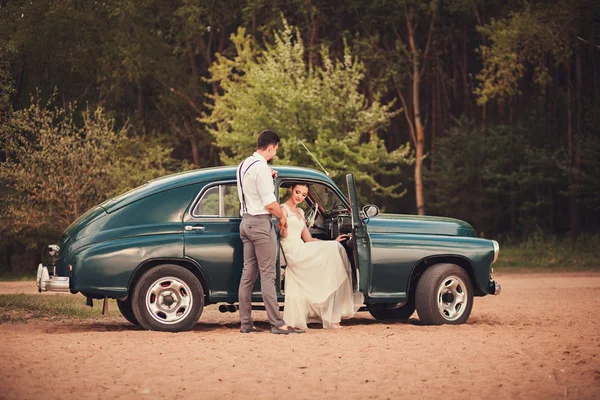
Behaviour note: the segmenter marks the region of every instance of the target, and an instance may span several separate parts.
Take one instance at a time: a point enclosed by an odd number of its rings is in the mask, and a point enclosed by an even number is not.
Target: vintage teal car
[[[220,311],[235,311],[242,268],[242,243],[239,236],[240,215],[234,167],[219,167],[186,172],[151,181],[129,192],[94,207],[71,224],[60,238],[58,245],[48,246],[54,261],[51,265],[39,265],[37,284],[40,291],[61,291],[84,294],[91,306],[94,299],[116,298],[120,311],[127,320],[148,329],[166,331],[187,331],[197,323],[205,306],[221,302]],[[345,244],[352,263],[355,288],[364,294],[365,305],[361,310],[367,310],[377,319],[408,319],[416,310],[422,324],[463,324],[471,313],[474,297],[500,293],[500,285],[493,280],[493,264],[498,257],[499,247],[496,241],[477,238],[474,230],[468,223],[455,219],[425,216],[381,214],[376,206],[368,205],[359,210],[353,174],[346,176],[347,189],[343,191],[325,174],[311,169],[292,167],[273,167],[279,172],[274,184],[280,201],[284,201],[289,187],[295,182],[309,183],[309,194],[304,205],[313,236],[325,239],[335,238],[339,233],[350,233],[350,239]],[[282,255],[278,262],[277,293],[281,302],[284,297],[285,260]],[[258,281],[252,301],[262,301]]]

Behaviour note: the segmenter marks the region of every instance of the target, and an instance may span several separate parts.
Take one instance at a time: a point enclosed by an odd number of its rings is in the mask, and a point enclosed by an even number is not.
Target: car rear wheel
[[[372,304],[368,305],[368,311],[375,319],[380,320],[408,320],[413,314],[415,310],[415,306],[414,301],[410,301],[401,306],[396,305],[392,304]]]
[[[119,310],[124,318],[131,323],[135,325],[140,325],[135,316],[133,313],[131,301],[131,296],[130,296],[125,300],[118,300],[117,298],[117,305]]]
[[[142,327],[151,330],[174,332],[190,330],[197,322],[203,310],[204,304],[204,293],[201,285],[195,275],[185,268],[175,265],[162,265],[147,271],[140,279],[135,287],[132,302],[132,307],[134,315]]]
[[[436,264],[427,269],[420,278],[417,285],[415,298],[417,312],[422,323],[427,325],[460,324],[466,322],[470,315],[473,303],[473,292],[471,280],[465,270],[455,264]]]

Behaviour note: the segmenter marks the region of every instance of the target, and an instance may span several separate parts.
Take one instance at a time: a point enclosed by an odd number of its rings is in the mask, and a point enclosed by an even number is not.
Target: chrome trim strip
[[[407,296],[406,292],[393,292],[389,293],[379,292],[371,292],[368,297],[380,299],[387,298],[406,298]]]
[[[494,248],[494,257],[492,263],[493,264],[497,261],[499,253],[499,244],[497,241],[493,240],[492,241]]]
[[[221,184],[219,186],[218,200],[219,216],[223,216],[224,214],[224,206],[223,195],[224,189],[223,191],[224,186],[225,185]]]

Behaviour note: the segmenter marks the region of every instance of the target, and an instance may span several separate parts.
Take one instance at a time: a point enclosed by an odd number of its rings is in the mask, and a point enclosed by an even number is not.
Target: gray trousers
[[[254,325],[251,314],[251,299],[252,291],[259,272],[261,281],[261,292],[267,315],[272,326],[280,327],[285,324],[280,314],[276,294],[275,282],[276,276],[276,235],[270,214],[254,216],[245,214],[240,225],[240,236],[243,242],[244,256],[243,270],[238,293],[241,329],[250,328]]]

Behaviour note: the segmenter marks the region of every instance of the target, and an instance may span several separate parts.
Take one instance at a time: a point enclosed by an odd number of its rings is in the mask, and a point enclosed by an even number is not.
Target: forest
[[[448,216],[469,221],[481,237],[497,239],[501,245],[532,242],[578,243],[589,250],[600,242],[600,6],[593,0],[113,0],[0,0],[0,272],[19,273],[34,272],[48,243],[56,243],[62,231],[88,208],[156,177],[191,169],[234,164],[253,151],[257,134],[268,127],[278,132],[283,142],[274,165],[295,165],[320,169],[297,140],[301,140],[340,185],[349,172],[355,173],[362,203],[375,203],[386,213]]]

